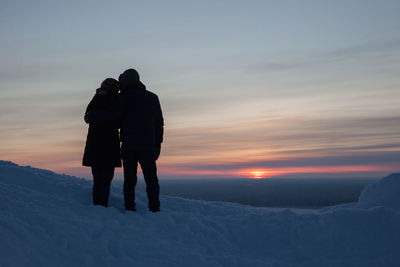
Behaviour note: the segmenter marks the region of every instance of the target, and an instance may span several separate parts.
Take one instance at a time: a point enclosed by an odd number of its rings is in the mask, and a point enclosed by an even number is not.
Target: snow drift
[[[170,197],[161,197],[161,212],[154,214],[147,211],[146,196],[138,192],[137,199],[138,213],[123,212],[122,188],[113,187],[109,208],[91,206],[91,182],[86,180],[29,167],[22,167],[10,162],[0,161],[0,266],[400,266],[400,174],[393,174],[368,187],[362,192],[359,202],[317,210],[255,208],[231,203],[196,201]]]
[[[393,174],[388,176],[383,179],[378,183],[372,184],[365,189],[361,194],[359,200],[359,205],[363,205],[364,207],[383,206],[395,209],[400,212],[400,174]]]

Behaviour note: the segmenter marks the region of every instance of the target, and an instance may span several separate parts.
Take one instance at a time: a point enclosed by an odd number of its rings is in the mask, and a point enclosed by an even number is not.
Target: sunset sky
[[[0,11],[0,159],[82,177],[90,177],[90,169],[80,166],[88,127],[82,119],[85,108],[103,79],[117,76],[131,66],[138,70],[146,87],[159,95],[165,118],[165,136],[159,166],[159,178],[176,178],[275,177],[377,177],[400,170],[400,1],[333,1],[2,1]]]

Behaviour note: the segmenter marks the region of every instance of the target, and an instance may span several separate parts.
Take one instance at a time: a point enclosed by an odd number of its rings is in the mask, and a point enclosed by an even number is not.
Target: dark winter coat
[[[121,119],[121,129],[120,133],[122,144],[122,148],[123,152],[129,150],[138,150],[145,149],[158,150],[163,140],[163,132],[164,122],[160,103],[157,95],[147,90],[145,86],[139,80],[136,84],[125,89],[121,92],[116,102],[110,110],[104,111],[88,112],[88,121],[112,121],[117,119]]]
[[[120,139],[118,130],[120,121],[115,120],[113,121],[99,122],[90,122],[86,143],[83,159],[83,166],[108,166],[121,167]],[[86,114],[92,111],[105,110],[113,105],[118,98],[118,93],[109,93],[104,95],[97,92],[87,107]]]
[[[145,86],[141,83],[138,83],[137,86],[125,89],[122,93],[124,100],[125,108],[121,126],[121,139],[123,143],[123,150],[150,149],[160,146],[163,140],[163,127],[164,125],[162,113],[159,100],[157,95],[147,90]]]

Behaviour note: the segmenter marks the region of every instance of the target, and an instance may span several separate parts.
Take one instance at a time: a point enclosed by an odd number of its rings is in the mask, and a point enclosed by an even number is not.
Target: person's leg
[[[140,158],[139,160],[143,173],[146,184],[146,190],[148,198],[148,206],[151,211],[155,212],[160,210],[159,191],[159,186],[157,174],[156,162],[154,158],[154,152],[150,150],[151,151],[144,151],[140,154]]]
[[[101,172],[98,167],[94,166],[91,167],[93,178],[93,188],[92,193],[93,205],[100,205],[100,199],[99,194],[100,196],[101,180]]]
[[[135,201],[135,188],[137,181],[137,164],[138,160],[136,154],[136,153],[129,151],[130,152],[126,152],[123,158],[124,178],[124,201],[125,209],[134,211],[136,210]]]
[[[94,166],[92,166],[93,182],[93,205],[101,205],[107,207],[108,205],[108,201],[110,190],[110,186],[114,173],[114,167]]]
[[[105,202],[107,207],[108,205],[108,204],[110,193],[110,189],[112,180],[114,175],[115,167],[111,166],[112,167],[106,167],[105,170],[105,185],[104,200],[103,198],[104,204]]]

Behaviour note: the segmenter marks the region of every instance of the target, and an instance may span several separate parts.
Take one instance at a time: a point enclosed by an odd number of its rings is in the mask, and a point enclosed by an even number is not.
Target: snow
[[[22,167],[10,162],[0,161],[0,266],[400,266],[400,174],[393,174],[368,187],[362,192],[359,202],[315,210],[257,208],[231,203],[198,201],[161,196],[161,212],[153,214],[147,211],[147,200],[143,193],[137,193],[137,213],[122,211],[123,200],[120,186],[113,187],[109,208],[91,206],[91,181],[28,167]]]
[[[365,207],[383,206],[395,209],[400,212],[400,203],[399,174],[393,174],[388,176],[383,179],[378,183],[372,184],[365,189],[361,194],[359,200],[359,205],[363,205]]]

